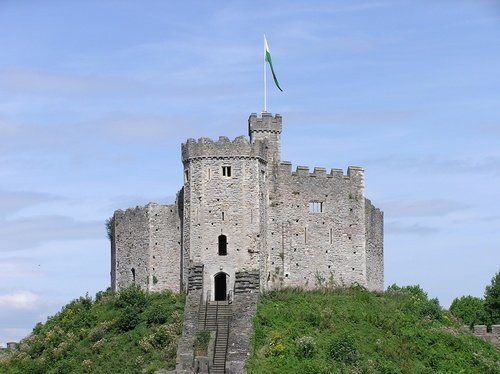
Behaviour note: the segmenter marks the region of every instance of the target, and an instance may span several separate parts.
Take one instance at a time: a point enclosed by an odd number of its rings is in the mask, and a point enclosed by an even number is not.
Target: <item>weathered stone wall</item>
[[[148,287],[150,259],[149,234],[149,220],[147,212],[147,207],[136,207],[125,210],[117,210],[114,214],[115,252],[115,283],[112,288],[116,290],[127,287],[135,283],[146,289]]]
[[[379,209],[373,206],[370,200],[365,199],[365,216],[366,238],[366,262],[367,288],[376,291],[384,291],[384,270],[383,247],[383,212]]]
[[[177,205],[165,205],[149,204],[148,206],[150,237],[150,273],[149,290],[156,291],[167,289],[177,292],[181,292],[181,241],[180,220]]]
[[[217,142],[202,138],[198,142],[190,141],[183,145],[183,155],[185,182],[184,187],[184,248],[189,254],[190,262],[204,263],[204,290],[211,290],[214,297],[214,276],[221,271],[228,275],[228,291],[234,288],[235,272],[259,268],[259,254],[266,249],[264,230],[266,221],[262,219],[267,198],[265,180],[266,176],[265,145],[259,141],[251,145],[244,137],[240,137],[231,142],[224,136]],[[223,234],[227,239],[227,255],[219,255],[219,238]],[[231,167],[230,176],[223,174],[223,167]]]
[[[115,291],[135,283],[148,290],[157,291],[167,289],[176,292],[180,292],[181,272],[181,265],[180,220],[176,205],[162,205],[151,203],[145,206],[129,209],[125,211],[119,210],[114,213],[114,253],[112,257],[115,277],[112,286]]]
[[[484,340],[488,341],[495,345],[500,346],[500,325],[492,325],[491,328],[491,332],[486,331],[488,330],[486,325],[474,325],[473,328],[473,334],[483,339]]]
[[[293,173],[290,163],[280,161],[281,116],[263,112],[260,118],[254,113],[248,119],[249,140],[242,135],[231,142],[227,137],[220,137],[218,141],[202,138],[198,140],[188,139],[181,147],[185,181],[174,206],[155,205],[115,212],[115,231],[112,243],[112,283],[114,288],[124,287],[132,283],[132,268],[135,272],[136,283],[150,290],[170,289],[176,291],[187,288],[188,269],[196,263],[204,264],[203,277],[204,295],[209,289],[214,297],[214,276],[221,271],[228,275],[227,291],[233,290],[236,272],[258,271],[260,275],[260,288],[268,289],[290,286],[313,288],[320,285],[343,286],[357,283],[373,290],[383,290],[383,213],[364,198],[364,171],[358,167],[349,167],[346,176],[340,169],[332,169],[328,174],[324,168],[314,168],[313,172],[300,165]],[[227,255],[218,255],[219,236],[227,237]],[[311,211],[311,203],[317,211]]]
[[[299,167],[292,173],[291,164],[285,162],[280,165],[277,178],[276,192],[270,204],[268,241],[269,245],[268,258],[265,269],[260,273],[266,277],[266,289],[284,286],[293,286],[313,288],[322,284],[341,285],[359,284],[366,285],[365,218],[363,169],[351,166],[345,176],[341,170],[333,169],[328,175],[324,168],[315,168],[312,174],[307,167]],[[311,212],[311,203],[315,203],[317,212]]]
[[[279,163],[281,156],[281,143],[282,121],[282,117],[278,114],[273,117],[271,113],[263,112],[260,119],[255,112],[251,114],[248,120],[248,126],[250,141],[252,144],[258,142],[256,141],[266,142],[267,150],[266,158],[269,164]]]

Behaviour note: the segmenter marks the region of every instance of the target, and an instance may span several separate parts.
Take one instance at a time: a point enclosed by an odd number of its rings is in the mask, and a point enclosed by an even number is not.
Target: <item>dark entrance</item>
[[[218,254],[223,256],[227,255],[227,237],[224,235],[220,235],[218,238]]]
[[[214,278],[215,292],[215,300],[218,301],[222,301],[226,300],[227,296],[227,274],[222,272],[217,274],[216,274]]]

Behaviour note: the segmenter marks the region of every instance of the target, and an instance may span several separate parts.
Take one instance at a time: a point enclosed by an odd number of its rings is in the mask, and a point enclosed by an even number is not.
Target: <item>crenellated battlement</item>
[[[259,118],[256,113],[251,113],[248,120],[249,132],[250,137],[252,138],[252,133],[273,133],[280,134],[282,130],[282,119],[281,115],[277,114],[273,117],[272,113],[263,112]]]
[[[491,332],[487,332],[487,326],[485,325],[476,325],[472,326],[472,333],[476,336],[490,342],[495,345],[500,346],[500,325],[492,325],[491,328]]]
[[[287,174],[292,176],[303,177],[328,178],[343,179],[347,179],[363,177],[364,169],[360,167],[354,166],[349,166],[345,175],[342,169],[334,168],[330,169],[330,173],[327,173],[327,169],[323,167],[315,167],[311,173],[308,166],[297,166],[294,172],[292,169],[292,163],[288,161],[282,161],[279,166],[279,170],[281,174]]]
[[[251,144],[245,136],[238,136],[232,141],[228,138],[221,135],[217,141],[204,137],[197,140],[193,139],[189,139],[184,143],[182,145],[182,161],[185,162],[192,159],[203,158],[258,158],[264,161],[266,160],[266,145],[264,141],[259,141]]]

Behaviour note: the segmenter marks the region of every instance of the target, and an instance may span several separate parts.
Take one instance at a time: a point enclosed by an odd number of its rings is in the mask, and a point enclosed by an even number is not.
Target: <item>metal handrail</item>
[[[207,321],[208,306],[211,294],[210,295],[210,290],[207,291],[207,296],[205,302],[205,308],[204,325],[204,329],[206,329]]]
[[[228,316],[227,321],[227,328],[226,333],[227,331],[226,347],[224,361],[224,373],[226,368],[225,368],[227,360],[228,345],[229,341],[229,331],[230,323],[230,319]]]

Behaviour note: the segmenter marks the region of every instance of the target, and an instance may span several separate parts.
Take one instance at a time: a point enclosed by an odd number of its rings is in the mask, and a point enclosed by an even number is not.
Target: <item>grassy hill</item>
[[[327,289],[311,292],[292,289],[265,294],[260,299],[254,324],[253,348],[248,365],[248,374],[265,373],[440,373],[500,373],[500,350],[464,331],[461,323],[454,321],[450,314],[442,311],[436,299],[429,300],[426,294],[417,286],[400,288],[392,285],[386,293],[371,293],[362,288],[340,289]],[[157,369],[174,367],[177,343],[181,333],[184,296],[167,292],[148,294],[136,288],[128,288],[116,295],[108,291],[97,294],[95,298],[83,297],[70,303],[44,324],[38,324],[31,335],[22,341],[17,352],[10,352],[8,357],[0,358],[0,373],[151,373]]]
[[[0,361],[0,373],[38,374],[37,373],[151,373],[159,368],[174,368],[178,338],[182,331],[182,318],[185,299],[183,295],[178,295],[167,292],[148,294],[135,287],[124,290],[117,295],[108,291],[98,293],[94,299],[87,296],[73,301],[67,305],[56,315],[48,319],[46,323],[37,325],[30,336],[22,341],[17,352],[11,353]]]
[[[454,321],[449,313],[442,311],[436,299],[429,300],[426,295],[418,286],[400,288],[392,285],[387,292],[379,294],[369,292],[361,288],[306,292],[298,290],[288,290],[269,293],[260,299],[254,324],[253,350],[248,365],[248,374],[265,373],[476,373],[500,373],[500,350],[464,331],[460,323]]]

